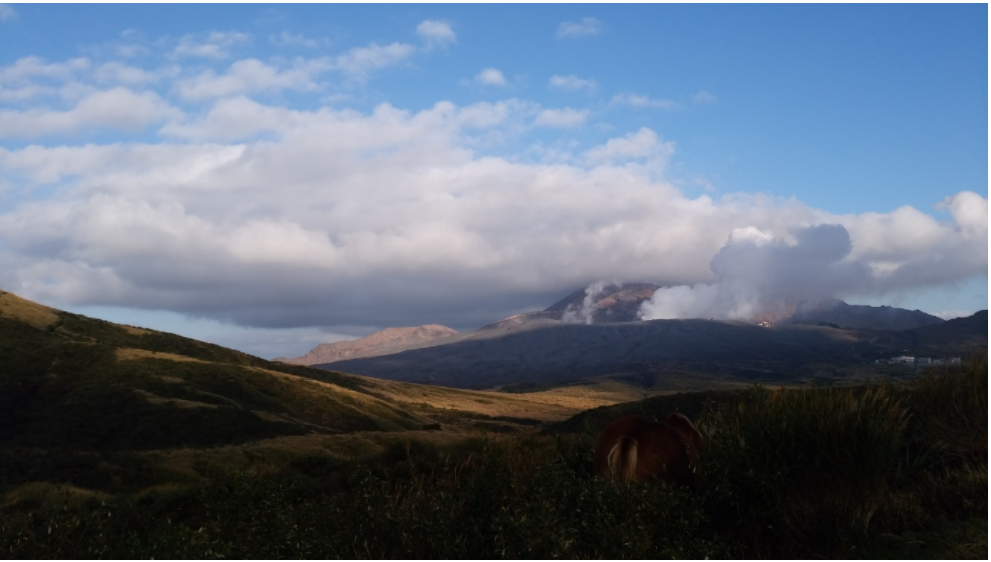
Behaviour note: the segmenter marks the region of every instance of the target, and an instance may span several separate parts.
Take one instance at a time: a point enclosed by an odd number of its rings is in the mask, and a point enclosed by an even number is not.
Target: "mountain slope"
[[[520,382],[558,383],[583,377],[643,369],[651,364],[668,361],[771,361],[790,364],[852,357],[852,347],[860,338],[852,332],[821,327],[799,326],[776,330],[768,330],[744,323],[701,320],[659,320],[646,322],[584,325],[547,322],[516,331],[493,334],[482,332],[458,342],[391,355],[332,363],[333,368],[383,378],[466,388],[484,388]]]
[[[283,363],[301,365],[310,365],[333,362],[348,359],[384,355],[436,344],[440,341],[450,340],[458,336],[458,332],[441,325],[431,324],[416,327],[388,328],[357,340],[338,342],[320,345],[301,357],[291,358],[278,357],[273,360]]]
[[[700,372],[723,373],[730,377],[772,376],[780,380],[795,376],[798,371],[812,364],[860,365],[906,353],[926,356],[959,355],[974,347],[987,346],[987,328],[980,326],[980,312],[974,320],[961,319],[913,330],[893,331],[840,329],[828,326],[788,325],[768,329],[741,322],[698,320],[675,320],[598,324],[567,324],[537,315],[521,315],[467,335],[458,342],[378,357],[343,361],[321,366],[380,378],[467,388],[487,388],[521,383],[542,385],[559,384],[585,377],[621,374],[628,377],[662,372],[674,366]]]
[[[0,294],[0,443],[6,446],[59,447],[86,449],[155,449],[186,446],[211,446],[250,441],[275,436],[367,430],[382,431],[420,428],[430,420],[374,396],[361,378],[333,372],[273,363],[236,351],[166,333],[119,325],[45,307],[5,292]]]
[[[832,299],[810,306],[800,307],[793,316],[782,322],[784,324],[813,324],[826,323],[849,329],[892,330],[907,330],[928,326],[942,324],[945,320],[918,310],[909,310],[885,306],[850,305],[840,300]]]

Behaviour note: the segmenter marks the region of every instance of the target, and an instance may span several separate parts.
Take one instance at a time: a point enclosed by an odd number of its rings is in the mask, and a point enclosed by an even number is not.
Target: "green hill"
[[[124,326],[48,308],[6,292],[0,293],[0,445],[7,447],[61,448],[79,450],[140,450],[214,446],[287,435],[417,429],[432,421],[369,394],[364,379],[339,373],[274,363],[236,351],[163,332]]]

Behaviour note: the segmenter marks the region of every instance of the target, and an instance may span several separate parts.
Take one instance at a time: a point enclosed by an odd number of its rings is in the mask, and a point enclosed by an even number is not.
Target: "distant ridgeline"
[[[849,305],[836,299],[800,304],[795,313],[775,325],[701,319],[637,321],[639,308],[658,287],[650,284],[627,284],[577,291],[542,311],[520,314],[468,333],[441,332],[437,337],[392,345],[391,350],[313,365],[381,378],[467,388],[488,388],[519,384],[557,384],[581,378],[609,375],[663,377],[665,372],[704,372],[724,376],[728,382],[740,378],[786,382],[812,364],[850,366],[864,365],[902,355],[938,358],[963,356],[974,348],[987,346],[986,310],[967,318],[946,321],[926,313],[884,306]],[[367,347],[362,340],[377,338],[379,334],[349,343],[355,348]]]

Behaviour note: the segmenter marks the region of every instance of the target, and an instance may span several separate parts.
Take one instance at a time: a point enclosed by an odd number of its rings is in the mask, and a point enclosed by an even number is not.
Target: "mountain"
[[[576,322],[591,323],[624,322],[638,321],[640,305],[651,298],[660,287],[649,283],[626,283],[624,284],[610,284],[599,287],[593,286],[587,289],[576,291],[542,311],[559,320],[566,319]]]
[[[850,329],[891,330],[907,330],[928,326],[942,324],[945,320],[918,310],[909,310],[887,306],[876,307],[861,305],[850,305],[838,299],[828,299],[814,304],[803,303],[793,315],[780,323],[785,324],[825,324]]]
[[[952,319],[941,323],[904,331],[900,335],[903,339],[905,349],[909,349],[919,355],[927,355],[935,357],[939,357],[948,355],[959,356],[966,354],[979,347],[987,347],[988,337],[988,310],[982,310],[970,316]]]
[[[486,388],[517,383],[557,384],[580,378],[615,373],[649,371],[659,364],[672,361],[702,363],[717,361],[740,362],[773,362],[791,366],[810,361],[829,361],[837,356],[852,360],[854,344],[861,340],[855,333],[826,327],[796,326],[770,330],[746,323],[703,320],[665,320],[604,324],[570,324],[546,320],[539,323],[478,332],[457,342],[385,356],[344,361],[322,366],[382,378],[465,388]]]
[[[779,379],[811,364],[864,364],[915,350],[927,356],[951,353],[957,355],[987,342],[986,327],[982,335],[976,324],[949,323],[926,313],[884,306],[851,305],[836,299],[801,304],[793,315],[770,330],[747,322],[703,320],[638,320],[641,303],[651,298],[659,286],[643,283],[596,285],[577,291],[541,311],[518,314],[473,331],[408,344],[398,343],[368,352],[373,346],[362,346],[348,358],[311,364],[384,379],[467,388],[487,388],[509,385],[557,384],[585,377],[620,374],[634,378],[671,369],[673,364],[700,373],[753,376],[763,373]]]
[[[663,320],[593,324],[566,323],[546,317],[544,312],[518,316],[465,335],[456,342],[371,358],[355,359],[317,366],[392,380],[479,389],[510,385],[553,385],[595,376],[653,377],[674,370],[725,376],[725,380],[773,379],[780,381],[797,381],[798,373],[808,371],[810,365],[832,365],[831,371],[855,365],[873,364],[874,360],[905,354],[928,356],[960,355],[976,347],[987,347],[986,311],[974,316],[910,330],[856,330],[801,324],[781,325],[770,329],[743,322],[700,320]]]
[[[457,336],[459,332],[441,325],[432,324],[414,327],[389,328],[356,340],[324,344],[320,345],[301,357],[291,358],[280,357],[273,360],[283,363],[301,365],[311,365],[339,361],[354,358],[370,357],[395,353],[439,343],[439,340],[449,340]]]
[[[518,314],[471,332],[460,333],[446,327],[434,324],[416,327],[390,328],[354,341],[321,344],[302,357],[291,358],[279,357],[275,361],[291,364],[321,366],[342,361],[389,355],[411,350],[450,344],[466,340],[486,339],[539,327],[547,327],[562,324],[601,324],[638,322],[640,307],[661,287],[648,283],[617,283],[590,287],[576,291],[543,310]],[[802,303],[793,316],[778,323],[784,325],[818,325],[841,329],[904,330],[943,323],[943,319],[918,311],[912,311],[884,306],[880,307],[851,305],[834,298],[814,303]]]

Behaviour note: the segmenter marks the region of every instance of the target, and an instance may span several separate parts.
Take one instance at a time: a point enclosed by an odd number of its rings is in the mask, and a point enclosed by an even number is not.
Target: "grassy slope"
[[[638,397],[619,384],[607,392],[587,391],[584,401],[552,391],[525,395],[461,390],[378,380],[325,370],[271,362],[236,351],[171,334],[114,324],[46,307],[0,291],[0,492],[35,482],[50,481],[107,491],[137,488],[176,480],[187,481],[199,472],[258,465],[259,458],[278,465],[297,455],[327,450],[342,458],[372,454],[413,430],[419,439],[433,442],[463,439],[481,431],[516,432],[543,422],[566,419],[590,404],[609,404]],[[427,433],[419,430],[440,425],[443,431]],[[150,469],[151,464],[165,468],[164,472]]]
[[[757,386],[745,392],[672,395],[614,409],[610,417],[630,408],[643,413],[698,410],[708,443],[702,466],[708,486],[702,495],[658,484],[621,486],[588,476],[595,429],[567,423],[546,434],[492,436],[456,445],[396,440],[359,463],[343,463],[326,455],[304,453],[274,471],[225,471],[192,490],[161,489],[113,498],[74,488],[48,491],[25,485],[0,513],[0,549],[20,558],[110,557],[115,558],[574,558],[987,558],[987,369],[986,354],[967,365],[905,384],[857,387],[768,390]]]
[[[150,449],[228,444],[281,435],[368,430],[396,430],[418,428],[428,421],[362,391],[365,385],[361,379],[338,373],[275,364],[232,350],[165,333],[122,326],[42,307],[8,293],[0,294],[0,402],[0,442],[7,446],[50,447],[91,450]]]
[[[272,363],[231,350],[163,333],[116,325],[50,309],[0,293],[0,545],[16,558],[135,557],[535,557],[868,556],[986,557],[986,397],[986,354],[963,385],[927,378],[872,405],[855,391],[787,391],[770,400],[764,392],[729,391],[665,395],[568,416],[596,399],[593,388],[609,388],[608,402],[638,397],[645,390],[611,381],[523,394],[485,393],[406,384]],[[737,428],[713,434],[706,469],[712,490],[703,498],[689,498],[678,491],[648,487],[619,490],[587,477],[590,448],[600,427],[623,412],[660,416],[678,410],[712,427]],[[890,410],[899,415],[890,429],[856,420]],[[869,455],[834,455],[835,443],[861,442]],[[497,436],[496,431],[545,428],[541,435]],[[868,513],[864,528],[849,527],[850,513]],[[403,431],[439,420],[445,431]],[[815,470],[831,476],[827,484],[809,488]],[[857,488],[867,475],[877,480],[873,495]],[[891,459],[878,457],[878,439],[888,440]]]

